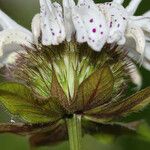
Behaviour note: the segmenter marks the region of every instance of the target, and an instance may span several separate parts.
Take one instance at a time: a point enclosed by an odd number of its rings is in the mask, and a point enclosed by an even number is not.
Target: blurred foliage
[[[92,150],[90,149],[99,150],[130,150],[134,149],[139,150],[149,150],[150,148],[150,107],[148,107],[142,111],[138,113],[133,114],[125,118],[121,119],[123,121],[127,121],[126,122],[134,120],[143,119],[147,122],[142,125],[139,129],[139,134],[143,136],[136,136],[138,137],[132,136],[123,136],[117,139],[114,139],[114,137],[110,137],[107,135],[101,135],[99,138],[98,136],[95,140],[93,137],[89,136],[85,136],[84,139],[84,149],[87,150]],[[0,9],[1,9],[20,24],[30,29],[30,25],[32,18],[35,14],[39,12],[39,7],[38,0],[0,0]],[[0,135],[0,149],[7,150],[27,150],[29,149],[27,139],[19,136],[8,134],[3,134],[5,135]],[[150,72],[142,68],[140,68],[143,78],[143,88],[149,86],[150,84]],[[148,0],[143,0],[137,12],[137,15],[143,14],[145,12],[150,9],[150,1]],[[0,122],[6,122],[10,121],[11,116],[7,114],[7,112],[2,108],[0,108]],[[67,142],[59,145],[55,147],[49,148],[39,148],[39,150],[49,150],[47,149],[56,150],[64,150],[68,149],[68,144]],[[97,0],[97,2],[107,2],[111,0],[109,0]],[[125,5],[128,4],[129,0],[125,0]],[[1,75],[0,78],[1,80]]]

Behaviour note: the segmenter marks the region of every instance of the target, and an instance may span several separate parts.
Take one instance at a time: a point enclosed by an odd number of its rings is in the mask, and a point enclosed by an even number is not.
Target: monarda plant
[[[141,78],[133,62],[140,60],[144,67],[149,68],[149,57],[145,53],[147,45],[145,38],[149,32],[147,25],[142,23],[136,24],[137,20],[146,22],[150,19],[148,14],[138,17],[132,16],[140,2],[133,0],[126,9],[121,5],[123,0],[114,0],[112,3],[96,4],[91,0],[79,0],[77,4],[72,0],[63,0],[63,11],[60,4],[56,3],[52,3],[48,0],[40,0],[41,12],[33,18],[32,25],[32,33],[19,25],[1,11],[0,15],[2,30],[0,33],[0,47],[1,65],[4,71],[4,75],[7,81],[0,84],[0,101],[13,117],[14,122],[0,124],[0,133],[8,132],[28,136],[31,147],[56,144],[69,139],[70,146],[70,150],[82,150],[82,139],[85,134],[93,134],[103,133],[116,134],[135,133],[140,122],[126,123],[117,122],[119,118],[142,109],[150,103],[150,86],[130,96],[126,96],[130,82],[136,83],[140,89],[141,83]],[[135,40],[136,47],[130,43],[130,39]]]

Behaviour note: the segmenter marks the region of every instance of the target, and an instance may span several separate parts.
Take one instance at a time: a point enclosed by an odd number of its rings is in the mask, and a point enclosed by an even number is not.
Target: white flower
[[[140,61],[142,57],[142,62],[144,67],[150,70],[150,49],[149,51],[150,46],[149,41],[150,43],[150,12],[145,13],[141,16],[134,16],[135,13],[138,7],[142,0],[132,0],[126,8],[125,9],[122,5],[124,1],[125,0],[113,0],[113,2],[109,3],[102,4],[98,4],[98,6],[100,10],[105,16],[107,20],[110,29],[109,31],[109,35],[107,41],[109,43],[116,43],[116,41],[118,45],[123,45],[129,52],[129,56],[136,60],[136,61]]]
[[[35,16],[32,21],[31,28],[32,26],[32,33],[23,27],[19,25],[9,17],[3,12],[0,9],[0,61],[0,66],[6,65],[8,63],[13,63],[18,54],[18,52],[24,52],[24,49],[22,45],[29,47],[33,46],[31,45],[34,44],[38,46],[39,42],[44,45],[57,45],[65,40],[65,30],[63,16],[62,11],[62,7],[57,3],[51,3],[51,1],[47,0],[40,0],[40,5],[41,7],[40,14],[35,15]]]
[[[32,35],[30,31],[29,31],[23,27],[19,25],[9,17],[3,12],[0,10],[0,44],[0,66],[4,66],[3,65],[11,62],[15,62],[13,61],[14,55],[16,58],[17,52],[23,51],[23,47],[19,45],[23,44],[29,46],[31,46],[32,39]]]
[[[51,1],[47,0],[40,0],[41,11],[40,16],[40,22],[42,43],[44,45],[57,45],[63,41],[64,41],[65,37],[65,30],[63,17],[62,12],[62,8],[59,4],[55,2],[56,3],[51,3]]]
[[[143,65],[146,69],[150,70],[150,11],[147,12],[138,18],[137,19],[135,18],[133,22],[134,24],[139,26],[142,30],[144,33],[146,42],[144,54]],[[136,57],[133,57],[137,60],[138,60],[140,56],[139,53],[137,53],[133,55],[136,55]],[[130,48],[133,48],[133,46],[130,45],[133,45],[133,43],[129,45],[132,47]]]
[[[98,4],[99,9],[102,11],[105,16],[108,23],[109,29],[109,35],[107,41],[109,43],[116,43],[119,45],[124,45],[128,39],[132,39],[135,41],[136,45],[136,51],[143,55],[144,54],[145,46],[145,36],[142,30],[141,26],[137,25],[139,24],[134,23],[135,20],[143,19],[143,17],[139,16],[133,16],[133,15],[137,9],[138,5],[140,4],[141,0],[131,0],[130,4],[125,8],[121,5],[123,2],[123,0],[112,0],[114,1],[110,3]]]
[[[134,16],[134,12],[135,13],[141,1],[142,0],[131,0],[130,4],[125,8],[122,5],[125,0],[114,0],[111,2],[105,3],[95,4],[93,0],[78,0],[78,4],[75,4],[74,0],[63,0],[62,6],[55,2],[53,3],[49,0],[40,0],[40,13],[35,15],[32,21],[31,27],[32,29],[32,33],[23,27],[19,25],[0,10],[0,63],[1,65],[14,62],[17,54],[17,52],[23,52],[23,47],[20,45],[24,45],[30,47],[34,44],[38,46],[40,44],[48,46],[51,45],[57,45],[61,43],[66,40],[70,42],[75,36],[78,43],[82,43],[87,42],[92,49],[96,51],[101,51],[102,47],[107,43],[114,45],[115,44],[123,46],[129,50],[129,56],[136,60],[140,60],[140,58],[143,58],[143,64],[146,68],[150,69],[150,53],[149,49],[150,33],[150,12],[145,13],[143,16]],[[139,79],[137,85],[141,85],[141,80]],[[133,73],[130,75],[133,76]],[[138,74],[136,70],[135,72]]]
[[[107,36],[108,36],[108,32],[107,23],[104,15],[99,10],[96,4],[91,0],[79,0],[77,6],[75,6],[72,10],[72,17],[76,32],[77,43],[78,42],[80,43],[87,42],[94,50],[99,51],[100,51],[106,42]]]

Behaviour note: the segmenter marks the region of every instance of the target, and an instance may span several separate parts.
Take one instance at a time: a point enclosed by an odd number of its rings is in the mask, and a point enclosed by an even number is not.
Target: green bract
[[[109,45],[106,45],[103,49],[101,53],[94,52],[85,44],[78,44],[71,42],[73,43],[64,43],[58,46],[54,46],[48,47],[44,46],[36,47],[33,49],[25,48],[27,49],[25,54],[21,54],[15,65],[11,66],[9,74],[11,78],[14,82],[6,82],[0,84],[0,100],[3,104],[10,112],[12,114],[21,118],[25,124],[12,124],[14,125],[4,124],[8,127],[5,130],[3,123],[0,127],[0,132],[11,132],[26,135],[30,135],[30,141],[32,145],[36,146],[44,144],[58,142],[67,139],[66,133],[67,131],[67,125],[70,126],[69,131],[74,133],[79,128],[70,128],[73,126],[82,126],[84,132],[92,134],[96,132],[94,129],[96,125],[104,128],[104,124],[111,129],[112,124],[118,117],[127,115],[129,113],[138,111],[150,103],[150,87],[138,92],[127,98],[125,96],[129,80],[128,75],[128,68],[129,62],[122,50],[116,47],[110,50]],[[123,125],[122,132],[131,130],[128,125],[113,123],[114,127],[118,128]],[[76,135],[70,135],[78,137],[81,131],[78,131]],[[74,121],[69,122],[72,117]]]

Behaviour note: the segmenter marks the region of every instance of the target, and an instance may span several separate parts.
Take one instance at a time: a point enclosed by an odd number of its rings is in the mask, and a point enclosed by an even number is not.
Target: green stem
[[[69,138],[70,150],[79,150],[83,149],[81,147],[82,139],[81,124],[81,116],[77,115],[75,115],[71,118],[67,119],[68,134]]]

